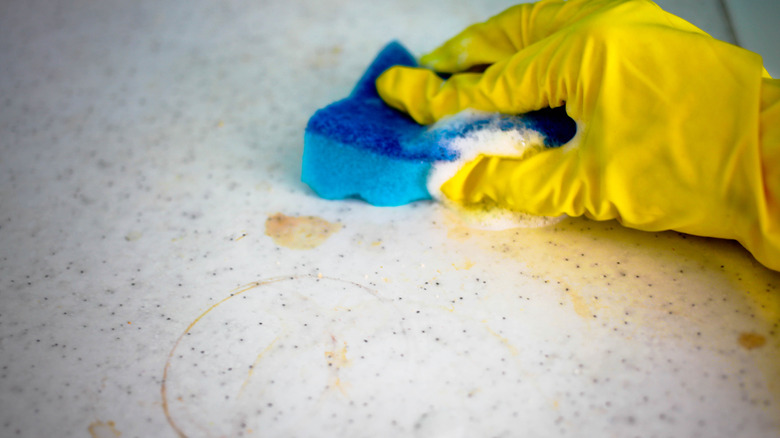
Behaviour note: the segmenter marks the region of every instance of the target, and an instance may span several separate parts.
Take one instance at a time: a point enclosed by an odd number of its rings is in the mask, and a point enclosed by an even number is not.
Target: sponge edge
[[[384,104],[376,90],[375,81],[385,70],[395,65],[418,66],[413,56],[397,42],[392,42],[382,50],[358,82],[349,97],[317,111],[310,119],[304,135],[304,149],[301,180],[306,183],[322,198],[329,199],[359,198],[378,206],[399,206],[418,200],[431,199],[426,187],[427,178],[432,162],[443,157],[432,150],[422,147],[415,151],[403,149],[402,144],[406,139],[416,138],[426,130],[406,115]]]
[[[439,122],[429,128],[418,124],[408,116],[386,105],[376,91],[375,80],[387,69],[395,65],[418,66],[414,58],[400,43],[392,42],[385,47],[371,64],[348,97],[317,111],[310,119],[304,135],[304,149],[301,179],[321,197],[327,199],[359,198],[377,206],[396,206],[438,197],[439,187],[466,162],[482,154],[509,156],[521,156],[531,149],[561,146],[574,136],[576,125],[566,114],[563,108],[543,110],[518,116],[467,111]]]
[[[331,199],[360,198],[375,206],[399,206],[418,200],[431,199],[427,186],[427,180],[431,167],[431,162],[419,159],[415,160],[397,158],[393,159],[383,159],[370,149],[356,147],[315,132],[306,132],[304,139],[305,145],[302,173],[302,181],[306,183],[322,198]]]

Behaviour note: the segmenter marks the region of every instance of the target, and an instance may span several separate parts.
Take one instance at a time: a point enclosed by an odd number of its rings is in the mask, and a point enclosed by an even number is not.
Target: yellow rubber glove
[[[430,70],[395,67],[376,80],[379,93],[387,103],[426,125],[467,108],[513,114],[565,104],[567,113],[578,123],[578,133],[569,144],[521,158],[481,156],[466,165],[440,188],[449,199],[466,205],[490,200],[503,207],[538,215],[583,215],[598,220],[616,219],[626,226],[648,231],[669,230],[740,241],[764,265],[780,271],[780,83],[767,75],[759,55],[713,38],[691,24],[644,0],[553,0],[516,6],[481,24],[472,26],[420,60],[423,66],[442,72],[462,72],[476,65],[490,64],[484,73],[460,73],[445,82]]]

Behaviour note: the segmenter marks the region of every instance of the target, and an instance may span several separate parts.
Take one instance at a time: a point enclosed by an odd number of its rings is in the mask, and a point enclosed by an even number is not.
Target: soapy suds
[[[489,156],[508,157],[520,159],[545,149],[544,136],[538,131],[520,126],[513,126],[509,129],[500,127],[502,115],[472,110],[465,110],[453,116],[443,119],[432,126],[431,131],[457,129],[457,127],[487,120],[486,128],[474,130],[451,140],[447,147],[458,153],[458,158],[452,161],[438,161],[433,164],[427,180],[428,191],[435,199],[456,212],[468,226],[479,229],[492,230],[502,230],[516,228],[536,228],[556,224],[567,216],[550,217],[533,215],[505,209],[491,203],[484,203],[477,205],[462,206],[448,200],[441,191],[441,186],[455,175],[466,164],[482,155]]]
[[[439,193],[439,202],[449,210],[453,212],[459,222],[471,229],[491,231],[499,231],[520,228],[538,228],[550,226],[558,223],[568,216],[564,215],[556,217],[540,216],[509,210],[487,202],[475,205],[464,206],[451,201]]]

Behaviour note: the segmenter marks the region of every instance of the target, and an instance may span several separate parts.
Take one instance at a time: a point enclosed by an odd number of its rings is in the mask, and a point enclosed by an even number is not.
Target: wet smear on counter
[[[321,218],[313,216],[288,216],[281,213],[277,213],[267,218],[265,226],[266,228],[265,234],[272,238],[277,245],[291,249],[302,250],[312,249],[317,247],[323,243],[332,235],[341,229],[341,224],[329,222]]]
[[[472,228],[456,217],[449,217],[447,235],[452,240],[482,248],[525,267],[524,274],[556,285],[565,294],[574,313],[587,319],[600,316],[626,319],[626,308],[657,311],[670,317],[687,318],[696,323],[697,309],[715,306],[715,302],[741,307],[736,315],[749,315],[754,324],[770,329],[780,321],[780,272],[772,271],[760,265],[737,242],[689,236],[674,232],[643,232],[626,228],[614,221],[596,222],[581,218],[568,218],[548,227],[492,231]]]
[[[763,384],[752,388],[750,394],[758,400],[763,400],[762,390],[772,394],[775,402],[761,401],[767,406],[780,410],[780,323],[780,273],[761,266],[738,242],[692,236],[674,232],[644,232],[625,228],[615,221],[597,222],[582,218],[567,218],[546,227],[491,231],[475,228],[458,217],[445,213],[446,232],[449,239],[471,257],[477,258],[475,247],[504,260],[525,276],[553,285],[559,292],[559,302],[562,316],[586,320],[588,330],[624,340],[651,339],[667,339],[687,345],[693,353],[720,354],[723,339],[732,339],[740,354],[724,357],[722,361],[732,363],[734,377],[739,375],[747,360],[763,373]]]
[[[448,200],[445,197],[439,200],[448,210],[452,214],[456,216],[464,224],[470,228],[482,230],[500,231],[502,230],[522,228],[541,228],[553,225],[565,219],[565,215],[555,217],[537,216],[519,212],[511,211],[501,208],[487,201],[478,204],[474,204],[467,206],[463,206]]]

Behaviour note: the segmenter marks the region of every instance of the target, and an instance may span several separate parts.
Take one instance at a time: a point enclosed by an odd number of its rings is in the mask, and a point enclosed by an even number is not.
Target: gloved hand
[[[482,73],[460,73],[444,81],[430,70],[399,67],[388,70],[377,81],[378,92],[387,103],[426,125],[467,108],[513,114],[565,104],[567,113],[578,123],[578,133],[569,144],[521,159],[482,156],[469,163],[440,188],[449,199],[463,204],[478,203],[488,199],[503,207],[539,215],[583,215],[598,220],[616,219],[628,227],[653,231],[670,229],[702,236],[737,239],[764,265],[780,271],[780,83],[767,75],[759,55],[715,39],[689,23],[644,0],[552,0],[516,6],[483,23],[472,26],[421,59],[421,64],[437,71],[455,73],[483,64],[491,65]]]

